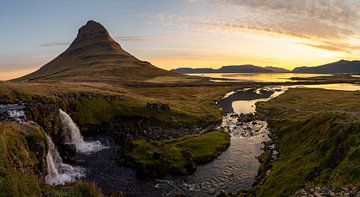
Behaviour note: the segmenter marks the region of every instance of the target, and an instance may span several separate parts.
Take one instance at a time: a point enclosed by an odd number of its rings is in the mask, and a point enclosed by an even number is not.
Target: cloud
[[[62,46],[67,46],[71,43],[67,42],[54,42],[52,43],[46,43],[39,45],[42,47],[47,47]]]
[[[115,36],[114,38],[121,41],[148,41],[157,39],[157,38],[150,36]]]
[[[218,10],[214,10],[212,19],[208,20],[198,20],[193,18],[195,24],[206,29],[211,29],[217,31],[235,31],[250,30],[296,37],[318,42],[318,44],[304,42],[305,45],[325,50],[344,52],[350,52],[353,50],[358,50],[360,47],[353,44],[349,44],[349,40],[357,36],[360,29],[360,1],[356,0],[186,0],[190,3],[203,3],[213,5]],[[221,12],[223,15],[216,15]]]
[[[113,37],[117,40],[122,41],[148,41],[152,40],[157,39],[157,38],[149,36],[117,36]],[[68,46],[72,43],[68,42],[53,42],[51,43],[46,43],[39,45],[42,47],[49,47],[64,46]]]
[[[301,44],[316,48],[317,48],[330,51],[340,52],[351,53],[351,51],[355,50],[359,50],[360,49],[360,45],[353,45],[346,43],[344,43],[334,42],[325,41],[321,43],[301,43]]]

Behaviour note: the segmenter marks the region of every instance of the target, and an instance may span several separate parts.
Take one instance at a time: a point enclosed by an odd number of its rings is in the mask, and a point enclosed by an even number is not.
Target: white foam
[[[100,151],[101,150],[109,148],[108,146],[104,146],[100,141],[93,141],[85,142],[83,138],[77,125],[76,124],[67,113],[60,109],[60,115],[62,126],[63,131],[67,134],[65,139],[66,143],[70,144],[74,144],[76,147],[77,152],[85,154],[89,154]]]
[[[46,135],[49,148],[46,159],[47,160],[47,164],[48,174],[45,178],[45,182],[48,184],[53,185],[63,185],[67,183],[73,182],[85,176],[85,171],[83,168],[79,167],[74,167],[68,164],[63,163],[62,159],[55,145],[50,137]]]

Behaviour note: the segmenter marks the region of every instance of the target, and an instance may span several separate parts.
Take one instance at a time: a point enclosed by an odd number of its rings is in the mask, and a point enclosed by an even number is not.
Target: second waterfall
[[[60,115],[62,128],[66,135],[65,136],[65,142],[69,144],[74,144],[76,147],[77,152],[85,154],[89,154],[100,151],[100,150],[108,148],[108,147],[103,145],[100,141],[87,141],[89,142],[84,141],[83,136],[82,136],[78,127],[75,123],[67,113],[60,109]]]

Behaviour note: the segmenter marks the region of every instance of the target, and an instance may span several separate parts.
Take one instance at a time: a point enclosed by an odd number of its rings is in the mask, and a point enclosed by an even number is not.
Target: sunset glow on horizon
[[[75,2],[68,1],[55,3],[42,0],[35,3],[30,3],[26,1],[14,1],[6,3],[0,9],[0,25],[4,28],[0,35],[0,80],[6,80],[24,75],[38,69],[64,51],[76,36],[78,28],[92,18],[104,25],[112,36],[127,51],[140,59],[148,61],[155,65],[168,70],[180,67],[207,68],[217,68],[227,65],[253,64],[259,66],[274,66],[290,69],[300,66],[315,66],[340,60],[340,59],[353,60],[359,59],[360,51],[360,19],[359,13],[360,0],[272,0],[266,1],[252,0],[155,0],[150,2],[145,0],[122,1],[103,1],[100,6],[98,1],[92,0],[88,1],[82,0]],[[65,17],[63,13],[69,13]]]

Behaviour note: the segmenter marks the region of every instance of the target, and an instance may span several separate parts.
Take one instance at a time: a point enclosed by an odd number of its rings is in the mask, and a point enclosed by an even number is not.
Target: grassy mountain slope
[[[323,185],[335,187],[354,186],[360,187],[360,162],[359,158],[360,138],[360,92],[342,92],[330,90],[310,89],[292,89],[286,93],[268,102],[258,104],[258,108],[259,114],[268,116],[272,132],[273,137],[276,141],[280,156],[274,163],[269,174],[257,192],[257,196],[289,196],[299,189],[305,187],[309,187]]]

